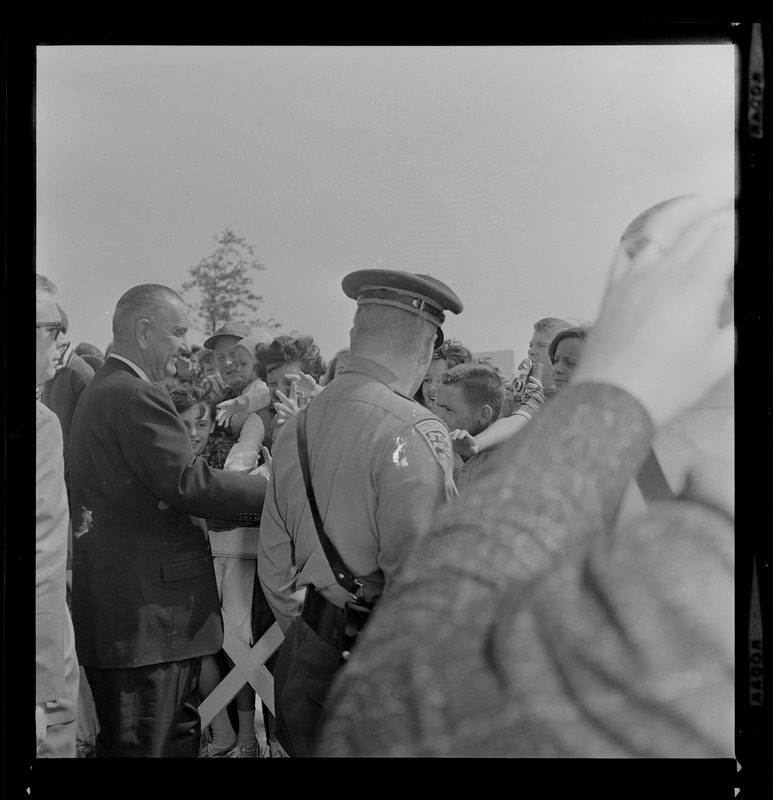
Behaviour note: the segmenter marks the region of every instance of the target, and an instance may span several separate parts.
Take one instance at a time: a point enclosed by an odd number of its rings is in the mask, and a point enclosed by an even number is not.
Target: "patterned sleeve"
[[[525,417],[530,422],[545,404],[546,394],[544,390],[540,390],[529,393],[523,399],[515,408],[511,416],[520,416]]]
[[[479,688],[483,696],[495,695],[504,677],[491,673],[489,633],[504,598],[522,604],[537,582],[571,552],[608,528],[626,484],[643,462],[651,442],[652,425],[645,410],[633,397],[614,387],[593,384],[569,385],[544,413],[490,457],[492,471],[437,514],[431,530],[404,562],[400,582],[381,602],[329,697],[329,715],[318,756],[444,755],[457,738],[468,714],[457,718],[459,706]],[[489,728],[495,717],[493,710],[488,720],[474,720]]]

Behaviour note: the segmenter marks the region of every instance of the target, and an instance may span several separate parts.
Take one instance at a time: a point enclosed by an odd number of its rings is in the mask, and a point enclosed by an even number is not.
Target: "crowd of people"
[[[502,756],[507,757],[725,757],[733,754],[733,209],[693,196],[673,199],[645,211],[623,233],[599,316],[591,327],[551,316],[535,320],[524,360],[510,376],[476,359],[464,344],[443,334],[447,315],[463,313],[463,299],[431,275],[377,269],[359,270],[343,278],[342,291],[356,303],[350,340],[326,360],[310,334],[270,336],[237,321],[226,322],[200,345],[188,343],[189,311],[178,294],[164,285],[130,287],[116,302],[112,341],[104,353],[86,342],[73,348],[55,285],[40,273],[36,277],[37,349],[36,756],[75,757],[86,701],[94,706],[96,757]],[[267,664],[275,691],[268,704],[248,681],[202,731],[198,708],[234,665],[223,645],[226,624],[250,647],[278,623],[284,638]],[[266,735],[262,745],[256,730],[256,702]]]

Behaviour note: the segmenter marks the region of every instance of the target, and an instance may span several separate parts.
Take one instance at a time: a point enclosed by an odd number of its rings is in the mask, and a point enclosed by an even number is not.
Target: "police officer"
[[[380,594],[388,591],[410,546],[426,531],[438,506],[457,494],[452,477],[452,451],[447,429],[435,415],[412,399],[443,336],[444,311],[460,314],[463,304],[452,290],[432,276],[384,270],[360,270],[347,275],[342,283],[345,294],[358,301],[351,336],[351,358],[346,370],[282,427],[273,450],[273,471],[261,519],[258,565],[260,583],[285,636],[274,670],[278,739],[290,756],[312,756],[330,685]],[[298,429],[305,431],[310,481],[323,536],[328,538],[343,566],[334,571],[323,547],[307,496],[298,445]]]

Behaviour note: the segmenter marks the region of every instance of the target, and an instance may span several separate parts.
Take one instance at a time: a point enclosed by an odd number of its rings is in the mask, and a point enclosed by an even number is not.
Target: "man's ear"
[[[483,426],[487,427],[494,421],[493,414],[493,410],[491,406],[485,403],[480,409],[478,413],[479,421]]]
[[[141,319],[137,321],[135,328],[135,335],[138,345],[142,350],[146,350],[149,345],[150,332],[151,326],[149,320],[145,319]]]

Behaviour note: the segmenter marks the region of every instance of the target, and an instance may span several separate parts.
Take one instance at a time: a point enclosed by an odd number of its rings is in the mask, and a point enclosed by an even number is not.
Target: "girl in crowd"
[[[440,375],[449,369],[463,363],[473,362],[473,356],[470,350],[465,347],[458,340],[448,339],[443,342],[433,353],[432,359],[421,385],[414,398],[434,413],[437,413],[435,401],[436,392],[439,381]]]
[[[273,408],[276,413],[275,425],[279,426],[288,420],[300,410],[299,399],[303,403],[307,395],[309,399],[317,394],[345,369],[350,359],[350,351],[347,347],[338,351],[329,362],[324,375],[321,380],[321,385],[317,384],[311,376],[304,373],[298,375],[288,374],[287,378],[292,379],[291,386],[288,394],[283,393],[280,389],[276,390],[276,400],[273,404]],[[306,392],[302,387],[299,394],[298,387],[299,382],[307,388]]]
[[[336,352],[328,364],[322,383],[323,386],[327,386],[336,376],[345,369],[349,362],[350,358],[350,348],[343,348]]]

